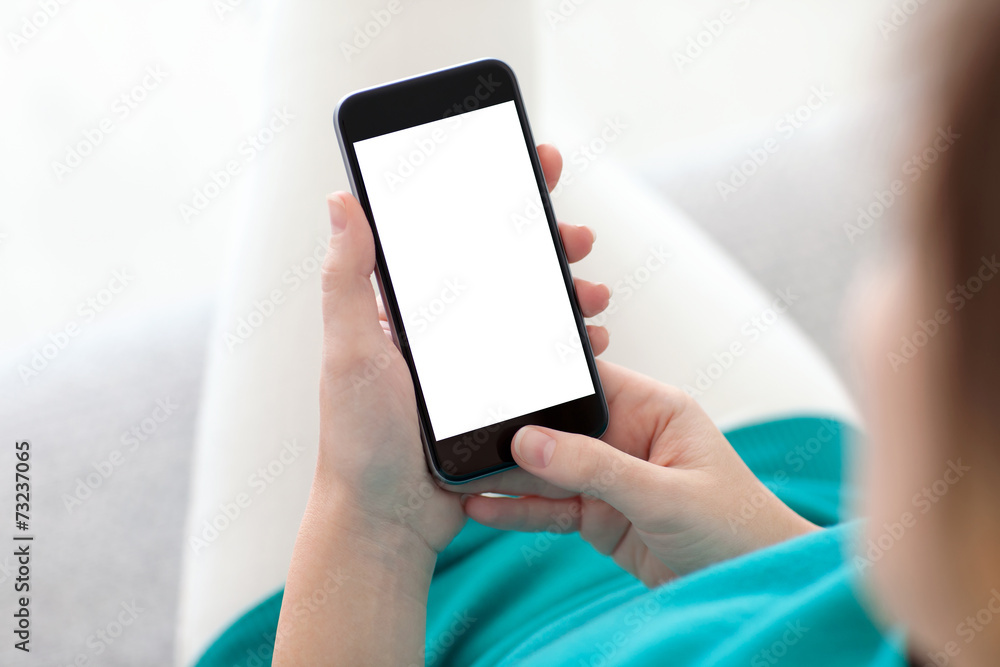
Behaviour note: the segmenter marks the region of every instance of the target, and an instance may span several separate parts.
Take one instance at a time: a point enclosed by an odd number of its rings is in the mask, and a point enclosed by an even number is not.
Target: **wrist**
[[[767,519],[759,523],[760,528],[757,537],[762,547],[775,545],[822,529],[803,517],[796,512],[771,492],[771,501]]]
[[[418,656],[423,641],[428,593],[436,559],[434,553],[416,536],[399,526],[392,526],[364,511],[345,486],[333,487],[314,483],[300,528],[285,588],[274,653],[276,665],[401,663],[389,656]]]
[[[346,485],[330,485],[316,481],[313,485],[308,502],[303,526],[309,525],[310,531],[333,541],[341,551],[343,559],[367,562],[371,568],[384,571],[385,575],[376,578],[385,585],[392,586],[399,584],[418,593],[428,587],[438,554],[421,535],[404,522],[380,515],[367,509],[363,501]]]

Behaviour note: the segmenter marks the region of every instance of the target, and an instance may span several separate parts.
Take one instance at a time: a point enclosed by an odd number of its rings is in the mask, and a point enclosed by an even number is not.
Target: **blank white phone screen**
[[[353,143],[436,440],[441,440],[595,393],[536,181],[514,102],[510,101]]]

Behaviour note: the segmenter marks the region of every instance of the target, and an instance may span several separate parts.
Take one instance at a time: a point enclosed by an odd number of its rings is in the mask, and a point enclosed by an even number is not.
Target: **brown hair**
[[[931,349],[931,375],[935,383],[935,435],[945,459],[960,459],[973,470],[949,495],[941,510],[945,512],[941,544],[954,568],[953,583],[961,595],[979,597],[992,586],[1000,585],[1000,385],[1000,277],[996,260],[1000,258],[1000,2],[971,0],[953,3],[939,54],[931,103],[939,106],[931,116],[941,122],[927,130],[925,140],[942,131],[960,135],[938,162],[924,192],[916,237],[921,269],[937,303],[948,303],[949,323],[943,326]]]

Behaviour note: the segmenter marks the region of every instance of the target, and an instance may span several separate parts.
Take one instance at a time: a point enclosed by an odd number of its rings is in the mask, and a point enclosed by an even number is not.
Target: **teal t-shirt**
[[[855,593],[860,574],[848,554],[859,529],[857,522],[840,524],[840,512],[849,492],[842,482],[844,450],[854,434],[839,422],[816,418],[795,418],[752,426],[725,434],[753,472],[795,511],[827,529],[709,567],[650,590],[575,535],[531,534],[498,531],[470,522],[439,558],[429,596],[424,665],[569,665],[576,667],[691,665],[769,667],[773,665],[905,666],[898,639],[884,637],[863,609]],[[201,667],[256,667],[268,665],[281,603],[280,590],[235,621],[209,648],[197,664]],[[735,528],[755,519],[752,498],[728,519]]]

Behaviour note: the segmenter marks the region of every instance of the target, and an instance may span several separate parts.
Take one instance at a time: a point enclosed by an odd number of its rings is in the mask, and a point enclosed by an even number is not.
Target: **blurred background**
[[[692,218],[768,290],[791,288],[802,298],[792,315],[839,371],[850,374],[843,343],[842,309],[853,271],[878,244],[884,224],[852,235],[859,213],[901,168],[899,106],[908,84],[897,73],[910,15],[889,0],[708,0],[698,3],[631,0],[527,0],[489,5],[436,0],[354,1],[178,0],[167,4],[113,1],[7,0],[0,11],[0,86],[9,100],[0,107],[3,143],[0,152],[0,434],[38,442],[37,531],[46,536],[37,559],[37,653],[27,659],[0,645],[0,664],[69,664],[80,654],[106,666],[173,663],[183,531],[201,395],[217,382],[206,371],[206,339],[218,346],[235,319],[218,314],[240,300],[237,282],[254,273],[258,249],[274,236],[256,233],[255,207],[278,197],[274,175],[295,167],[295,145],[321,146],[327,158],[306,180],[319,179],[330,191],[347,186],[330,118],[335,100],[352,89],[487,55],[509,60],[521,79],[536,139],[557,144],[574,170],[573,156],[610,122],[622,130],[606,151]],[[144,433],[135,460],[77,509],[65,497],[151,409],[150,397],[178,402],[170,417]],[[123,604],[135,598],[145,610],[133,629],[98,653],[87,640]],[[290,49],[286,31],[311,13],[323,17],[319,38]],[[284,223],[323,233],[322,200],[303,204],[316,215],[303,221],[293,209]],[[0,612],[10,608],[10,561],[0,559]],[[272,280],[309,251],[307,244],[266,269]],[[360,41],[360,33],[391,6],[399,12]],[[311,86],[323,102],[306,106],[298,92]],[[96,390],[112,377],[119,391],[112,395]],[[12,493],[2,485],[2,507],[10,508]],[[154,377],[156,390],[133,391]],[[761,161],[763,146],[779,146]]]
[[[2,25],[8,34],[0,71],[10,102],[2,107],[4,134],[1,287],[5,313],[0,323],[0,343],[11,349],[66,323],[81,301],[102,288],[117,268],[131,267],[136,279],[109,307],[109,316],[213,291],[223,277],[230,240],[239,227],[236,202],[246,197],[251,179],[242,176],[225,190],[211,208],[186,224],[178,207],[237,151],[242,139],[260,124],[261,63],[266,56],[268,26],[260,0],[190,0],[167,4],[97,2],[58,4],[58,12],[22,44],[10,44],[46,3],[12,0],[4,4]],[[631,128],[613,148],[618,156],[638,162],[681,151],[703,153],[694,147],[769,130],[780,118],[806,102],[812,86],[825,86],[833,95],[810,125],[828,121],[835,111],[862,103],[883,86],[883,58],[902,38],[878,25],[891,17],[891,2],[875,1],[715,0],[701,3],[580,0],[538,1],[523,28],[540,50],[541,84],[532,103],[547,111],[533,120],[540,141],[580,132],[559,122],[565,111],[599,126],[603,118],[623,114]],[[75,168],[63,173],[55,166],[106,117],[114,128]],[[734,19],[692,59],[685,51],[726,10]],[[150,66],[165,73],[141,101],[119,100],[141,84]],[[354,62],[380,57],[376,50],[393,51],[391,25]],[[330,40],[351,43],[354,24],[330,25]],[[441,11],[432,0],[417,0],[404,10],[432,14]],[[400,77],[417,73],[402,56],[395,65]],[[314,139],[336,149],[332,127]],[[714,181],[727,177],[730,165],[719,165]],[[350,3],[376,11],[386,3]]]

